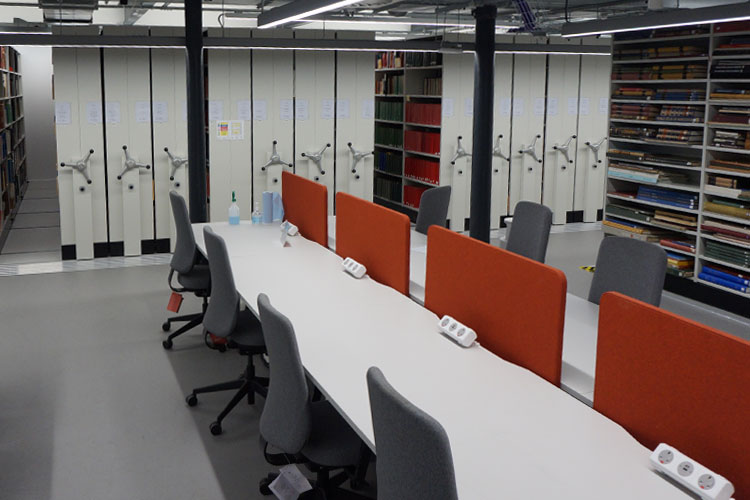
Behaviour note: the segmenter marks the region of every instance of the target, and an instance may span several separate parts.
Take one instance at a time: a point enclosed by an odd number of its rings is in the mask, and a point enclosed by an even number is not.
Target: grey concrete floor
[[[0,264],[22,264],[59,261],[61,257],[60,248],[60,221],[59,204],[56,187],[56,179],[40,181],[30,181],[4,244],[0,250]]]

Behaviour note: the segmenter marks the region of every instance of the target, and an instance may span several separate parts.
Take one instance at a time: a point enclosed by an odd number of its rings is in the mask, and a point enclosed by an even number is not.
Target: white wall
[[[54,108],[52,98],[52,76],[51,47],[18,46],[17,48],[21,57],[21,64],[25,126],[28,175],[29,180],[52,179],[56,177],[56,146],[54,124]]]

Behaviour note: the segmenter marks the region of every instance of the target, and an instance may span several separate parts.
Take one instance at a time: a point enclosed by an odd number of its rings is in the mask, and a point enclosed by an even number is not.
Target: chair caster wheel
[[[226,345],[221,344],[219,345],[218,345],[216,349],[218,350],[218,352],[222,353],[226,352],[227,348]]]
[[[186,402],[188,406],[192,407],[196,406],[198,402],[197,397],[197,395],[193,394],[191,394],[186,397]]]
[[[210,424],[210,431],[212,435],[217,436],[222,434],[222,428],[220,423],[218,422],[214,422]]]
[[[169,331],[171,327],[170,323],[171,322],[167,321],[162,324],[162,330],[165,332]]]
[[[162,342],[163,347],[165,350],[169,350],[173,347],[173,343],[171,340],[167,339]]]
[[[269,487],[272,481],[270,478],[266,477],[261,480],[259,484],[259,490],[261,494],[265,496],[269,496],[273,494]]]

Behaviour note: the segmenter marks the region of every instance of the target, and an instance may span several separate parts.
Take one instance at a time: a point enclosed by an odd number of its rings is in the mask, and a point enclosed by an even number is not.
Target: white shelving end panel
[[[154,182],[156,221],[156,240],[170,239],[170,251],[175,249],[176,232],[169,199],[169,192],[173,190],[187,200],[188,196],[187,132],[186,81],[185,55],[183,50],[175,49],[151,49],[152,65],[152,96],[154,151]]]
[[[509,214],[513,215],[517,202],[522,201],[542,202],[542,184],[544,153],[544,126],[546,102],[545,98],[546,66],[546,56],[539,54],[514,54],[513,112],[512,128]],[[515,38],[516,43],[537,43],[541,45],[546,43],[546,38],[524,35],[520,35]]]
[[[578,142],[574,204],[574,210],[583,210],[585,222],[596,222],[597,212],[603,208],[605,194],[607,162],[606,152],[609,145],[606,139],[609,134],[608,127],[611,62],[611,57],[583,55],[581,59],[581,74],[587,76],[581,79],[578,112]],[[607,45],[611,43],[608,39],[583,40],[586,45],[596,44]],[[599,148],[597,155],[587,143],[595,147],[604,139]]]
[[[548,62],[544,172],[544,184],[541,201],[553,211],[553,224],[566,224],[567,211],[573,211],[573,199],[577,149],[577,107],[580,79],[580,55],[548,55]],[[580,45],[580,39],[567,39],[556,37],[549,43],[557,45]]]
[[[250,50],[217,50],[208,51],[208,87],[209,113],[207,118],[209,134],[209,166],[211,193],[210,200],[210,220],[214,222],[227,221],[232,192],[236,193],[241,219],[250,219],[254,201],[261,201],[260,194],[254,197],[253,180],[255,159],[252,149],[253,126],[252,117],[254,111],[251,94],[252,54]],[[255,186],[259,193],[265,190],[265,186]],[[241,31],[249,37],[249,32]]]
[[[337,62],[336,131],[335,151],[336,159],[336,192],[342,191],[369,201],[373,200],[374,155],[370,154],[357,161],[349,148],[349,142],[357,152],[373,152],[374,146],[374,82],[373,71],[376,52],[338,51],[336,54]],[[373,39],[374,35],[370,33],[338,32],[337,37],[341,39]]]
[[[474,54],[443,54],[443,87],[440,168],[441,184],[448,184],[452,186],[449,212],[450,228],[455,231],[464,231],[465,222],[470,213],[471,172],[472,160],[471,156],[464,156],[457,159],[452,163],[458,152],[458,137],[461,137],[461,144],[466,153],[472,154],[473,137]]]
[[[327,187],[328,195],[328,214],[333,215],[333,200],[335,188],[334,161],[334,128],[335,118],[332,113],[335,96],[335,59],[336,55],[334,51],[303,51],[295,51],[295,167],[295,173]],[[299,31],[294,34],[296,39],[331,39],[335,37],[335,33],[328,31]]]
[[[274,141],[281,161],[287,164],[294,164],[294,74],[292,50],[253,50],[253,57],[253,192],[253,199],[260,202],[263,191],[282,192],[281,170],[294,171],[290,167],[279,164],[266,165],[273,159]],[[292,38],[292,30],[255,30],[252,36],[257,38]]]
[[[510,173],[510,156],[511,128],[512,98],[513,72],[513,56],[509,54],[498,54],[495,58],[494,129],[493,144],[492,173],[491,214],[491,229],[497,229],[500,225],[500,218],[508,214],[508,192]],[[495,39],[499,43],[507,43],[514,38],[510,35],[500,35]]]

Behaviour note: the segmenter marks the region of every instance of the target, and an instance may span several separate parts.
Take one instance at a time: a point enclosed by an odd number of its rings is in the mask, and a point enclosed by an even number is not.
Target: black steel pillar
[[[202,0],[186,0],[184,4],[185,12],[185,37],[187,64],[187,90],[188,146],[189,211],[192,223],[207,222],[206,152],[206,145],[204,105],[205,98],[203,64]]]
[[[497,7],[493,5],[484,5],[474,9],[473,13],[476,20],[474,100],[473,107],[474,111],[470,216],[470,237],[489,243],[491,217],[492,147],[494,107],[495,45],[495,31]]]

